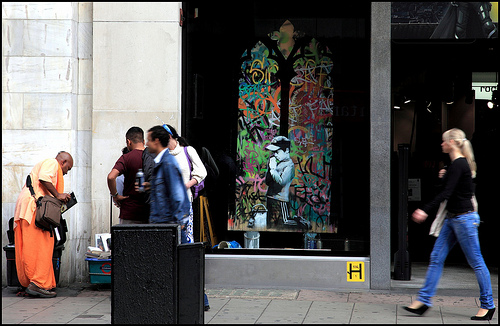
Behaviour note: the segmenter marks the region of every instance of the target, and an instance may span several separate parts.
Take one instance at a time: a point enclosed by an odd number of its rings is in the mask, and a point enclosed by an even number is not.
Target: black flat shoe
[[[419,315],[423,315],[429,308],[430,307],[422,303],[422,306],[416,309],[407,307],[408,306],[402,307],[406,310],[412,313]]]
[[[485,315],[481,316],[473,316],[472,315],[471,320],[491,320],[493,316],[496,309],[497,308],[492,308],[494,309],[488,309],[488,311]]]

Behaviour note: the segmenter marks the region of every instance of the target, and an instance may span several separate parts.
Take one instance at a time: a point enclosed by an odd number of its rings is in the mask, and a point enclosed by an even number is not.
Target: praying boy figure
[[[267,195],[267,227],[272,228],[281,224],[285,226],[296,226],[297,222],[290,218],[289,189],[295,174],[294,164],[290,156],[290,140],[283,136],[277,136],[270,142],[272,143],[265,148],[271,152],[268,164],[268,169],[265,182],[268,186]]]

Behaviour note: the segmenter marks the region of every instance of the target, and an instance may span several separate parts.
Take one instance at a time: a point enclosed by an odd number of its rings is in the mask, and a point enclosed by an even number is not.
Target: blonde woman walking
[[[412,216],[413,220],[418,223],[424,222],[432,209],[438,207],[442,201],[447,200],[447,215],[432,251],[424,285],[419,291],[417,300],[407,307],[403,307],[408,311],[420,315],[424,314],[432,305],[432,298],[436,291],[439,280],[441,276],[445,260],[452,247],[458,242],[467,259],[468,263],[473,269],[479,284],[481,305],[477,314],[471,317],[472,320],[491,320],[495,311],[492,293],[490,274],[481,254],[478,235],[478,229],[480,221],[478,213],[474,208],[472,198],[474,194],[474,188],[472,180],[476,173],[476,166],[472,146],[462,130],[455,128],[443,133],[441,146],[443,152],[449,154],[451,163],[443,178],[443,187],[441,192],[431,201],[420,209],[415,210]]]

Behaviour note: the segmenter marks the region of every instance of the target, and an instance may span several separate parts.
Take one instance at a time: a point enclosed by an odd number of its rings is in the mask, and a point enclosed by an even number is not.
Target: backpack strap
[[[143,151],[141,158],[142,160],[142,169],[144,173],[145,181],[149,182],[153,173],[154,165],[153,157],[148,152],[147,148],[146,147]],[[146,161],[153,161],[152,165],[147,163]]]
[[[155,164],[154,159],[150,153],[149,153],[147,148],[146,147],[143,151],[142,156],[142,169],[144,173],[144,181],[149,182],[151,182],[152,177],[154,169],[155,169]],[[146,203],[146,204],[150,204],[150,193],[151,192],[147,191],[143,193],[143,197]]]

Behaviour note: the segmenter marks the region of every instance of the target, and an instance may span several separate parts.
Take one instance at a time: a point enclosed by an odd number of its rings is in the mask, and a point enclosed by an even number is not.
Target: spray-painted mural
[[[290,22],[286,21],[279,30],[270,34],[268,39],[262,40],[243,53],[239,86],[238,117],[237,160],[239,171],[236,182],[236,217],[228,221],[228,230],[281,231],[337,232],[336,224],[330,219],[331,183],[333,91],[331,77],[333,63],[331,51],[313,38],[309,38],[296,31]]]

